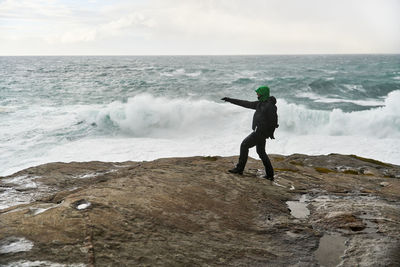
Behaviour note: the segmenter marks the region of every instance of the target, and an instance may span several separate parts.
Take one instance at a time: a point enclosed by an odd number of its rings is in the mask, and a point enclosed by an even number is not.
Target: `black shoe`
[[[271,181],[274,181],[274,177],[273,176],[269,176],[265,175],[265,176],[262,177],[269,180]]]
[[[241,170],[235,167],[236,168],[234,168],[230,170],[228,170],[228,172],[236,174],[238,174],[242,175],[243,174],[243,170]]]

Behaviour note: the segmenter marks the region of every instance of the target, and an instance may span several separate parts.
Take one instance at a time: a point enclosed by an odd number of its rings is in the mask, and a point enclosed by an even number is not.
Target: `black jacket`
[[[276,98],[271,95],[267,101],[248,101],[230,98],[224,98],[225,101],[247,108],[256,110],[253,116],[252,129],[256,132],[260,134],[264,137],[274,139],[274,133],[275,129],[279,126],[278,124],[278,120],[276,102]]]

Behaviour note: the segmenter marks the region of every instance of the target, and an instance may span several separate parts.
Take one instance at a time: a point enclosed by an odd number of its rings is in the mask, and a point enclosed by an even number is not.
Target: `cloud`
[[[149,28],[154,27],[155,23],[153,19],[150,19],[143,15],[144,14],[134,12],[116,20],[114,20],[102,26],[103,29],[107,31],[117,31],[123,29],[135,27],[145,27]]]
[[[44,38],[47,42],[51,44],[64,43],[71,43],[88,42],[96,40],[98,34],[96,29],[92,29],[88,28],[89,29],[78,29],[66,32],[58,35],[46,36]]]
[[[101,39],[105,39],[116,36],[120,36],[124,34],[132,34],[131,31],[135,31],[137,35],[140,29],[150,28],[154,26],[154,21],[146,17],[140,13],[134,12],[135,13],[128,14],[122,17],[116,19],[105,23],[101,23],[97,25],[82,26],[78,25],[75,28],[67,30],[59,34],[58,33],[47,36],[45,39],[48,43],[54,44],[61,43],[68,43],[91,42]]]
[[[0,16],[3,20],[4,18],[15,19],[22,19],[26,20],[33,19],[42,19],[59,17],[67,17],[71,15],[71,9],[64,5],[56,1],[50,0],[5,0],[0,3]]]
[[[134,1],[122,0],[110,1],[40,0],[8,0],[0,2],[0,39],[15,40],[34,39],[54,49],[60,48],[62,54],[67,44],[74,44],[75,48],[74,52],[79,50],[79,45],[89,44],[100,51],[109,51],[108,54],[142,52],[158,54],[169,53],[211,54],[228,53],[260,53],[264,54],[291,53],[339,53],[400,52],[400,16],[400,2],[393,0],[343,0],[331,1],[309,0],[298,1],[280,0],[141,0]],[[11,45],[0,44],[0,49],[13,50]],[[128,44],[121,47],[121,42]]]

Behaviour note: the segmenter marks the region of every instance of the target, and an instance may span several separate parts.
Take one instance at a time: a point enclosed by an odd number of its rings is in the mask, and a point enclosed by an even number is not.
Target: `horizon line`
[[[106,57],[119,56],[137,57],[141,56],[150,57],[155,56],[153,57],[172,56],[200,56],[198,57],[205,56],[337,56],[344,55],[342,56],[349,55],[400,55],[400,52],[396,53],[297,53],[289,54],[291,53],[285,54],[47,54],[26,54],[4,55],[0,55],[0,57],[69,57],[67,56],[76,57],[81,56],[94,57],[98,57],[102,56]]]

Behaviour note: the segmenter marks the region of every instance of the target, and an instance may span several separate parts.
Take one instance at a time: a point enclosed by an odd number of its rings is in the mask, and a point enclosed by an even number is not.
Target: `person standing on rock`
[[[255,90],[259,101],[248,101],[224,97],[221,100],[250,109],[255,109],[255,112],[253,116],[252,128],[253,132],[242,141],[240,148],[240,154],[238,163],[235,168],[228,171],[237,174],[242,174],[246,164],[248,157],[249,148],[256,146],[257,153],[262,161],[265,168],[266,174],[264,178],[274,181],[274,171],[271,163],[265,151],[266,138],[274,139],[274,132],[278,126],[278,120],[276,103],[276,99],[274,96],[270,96],[270,90],[268,86],[262,86]]]

